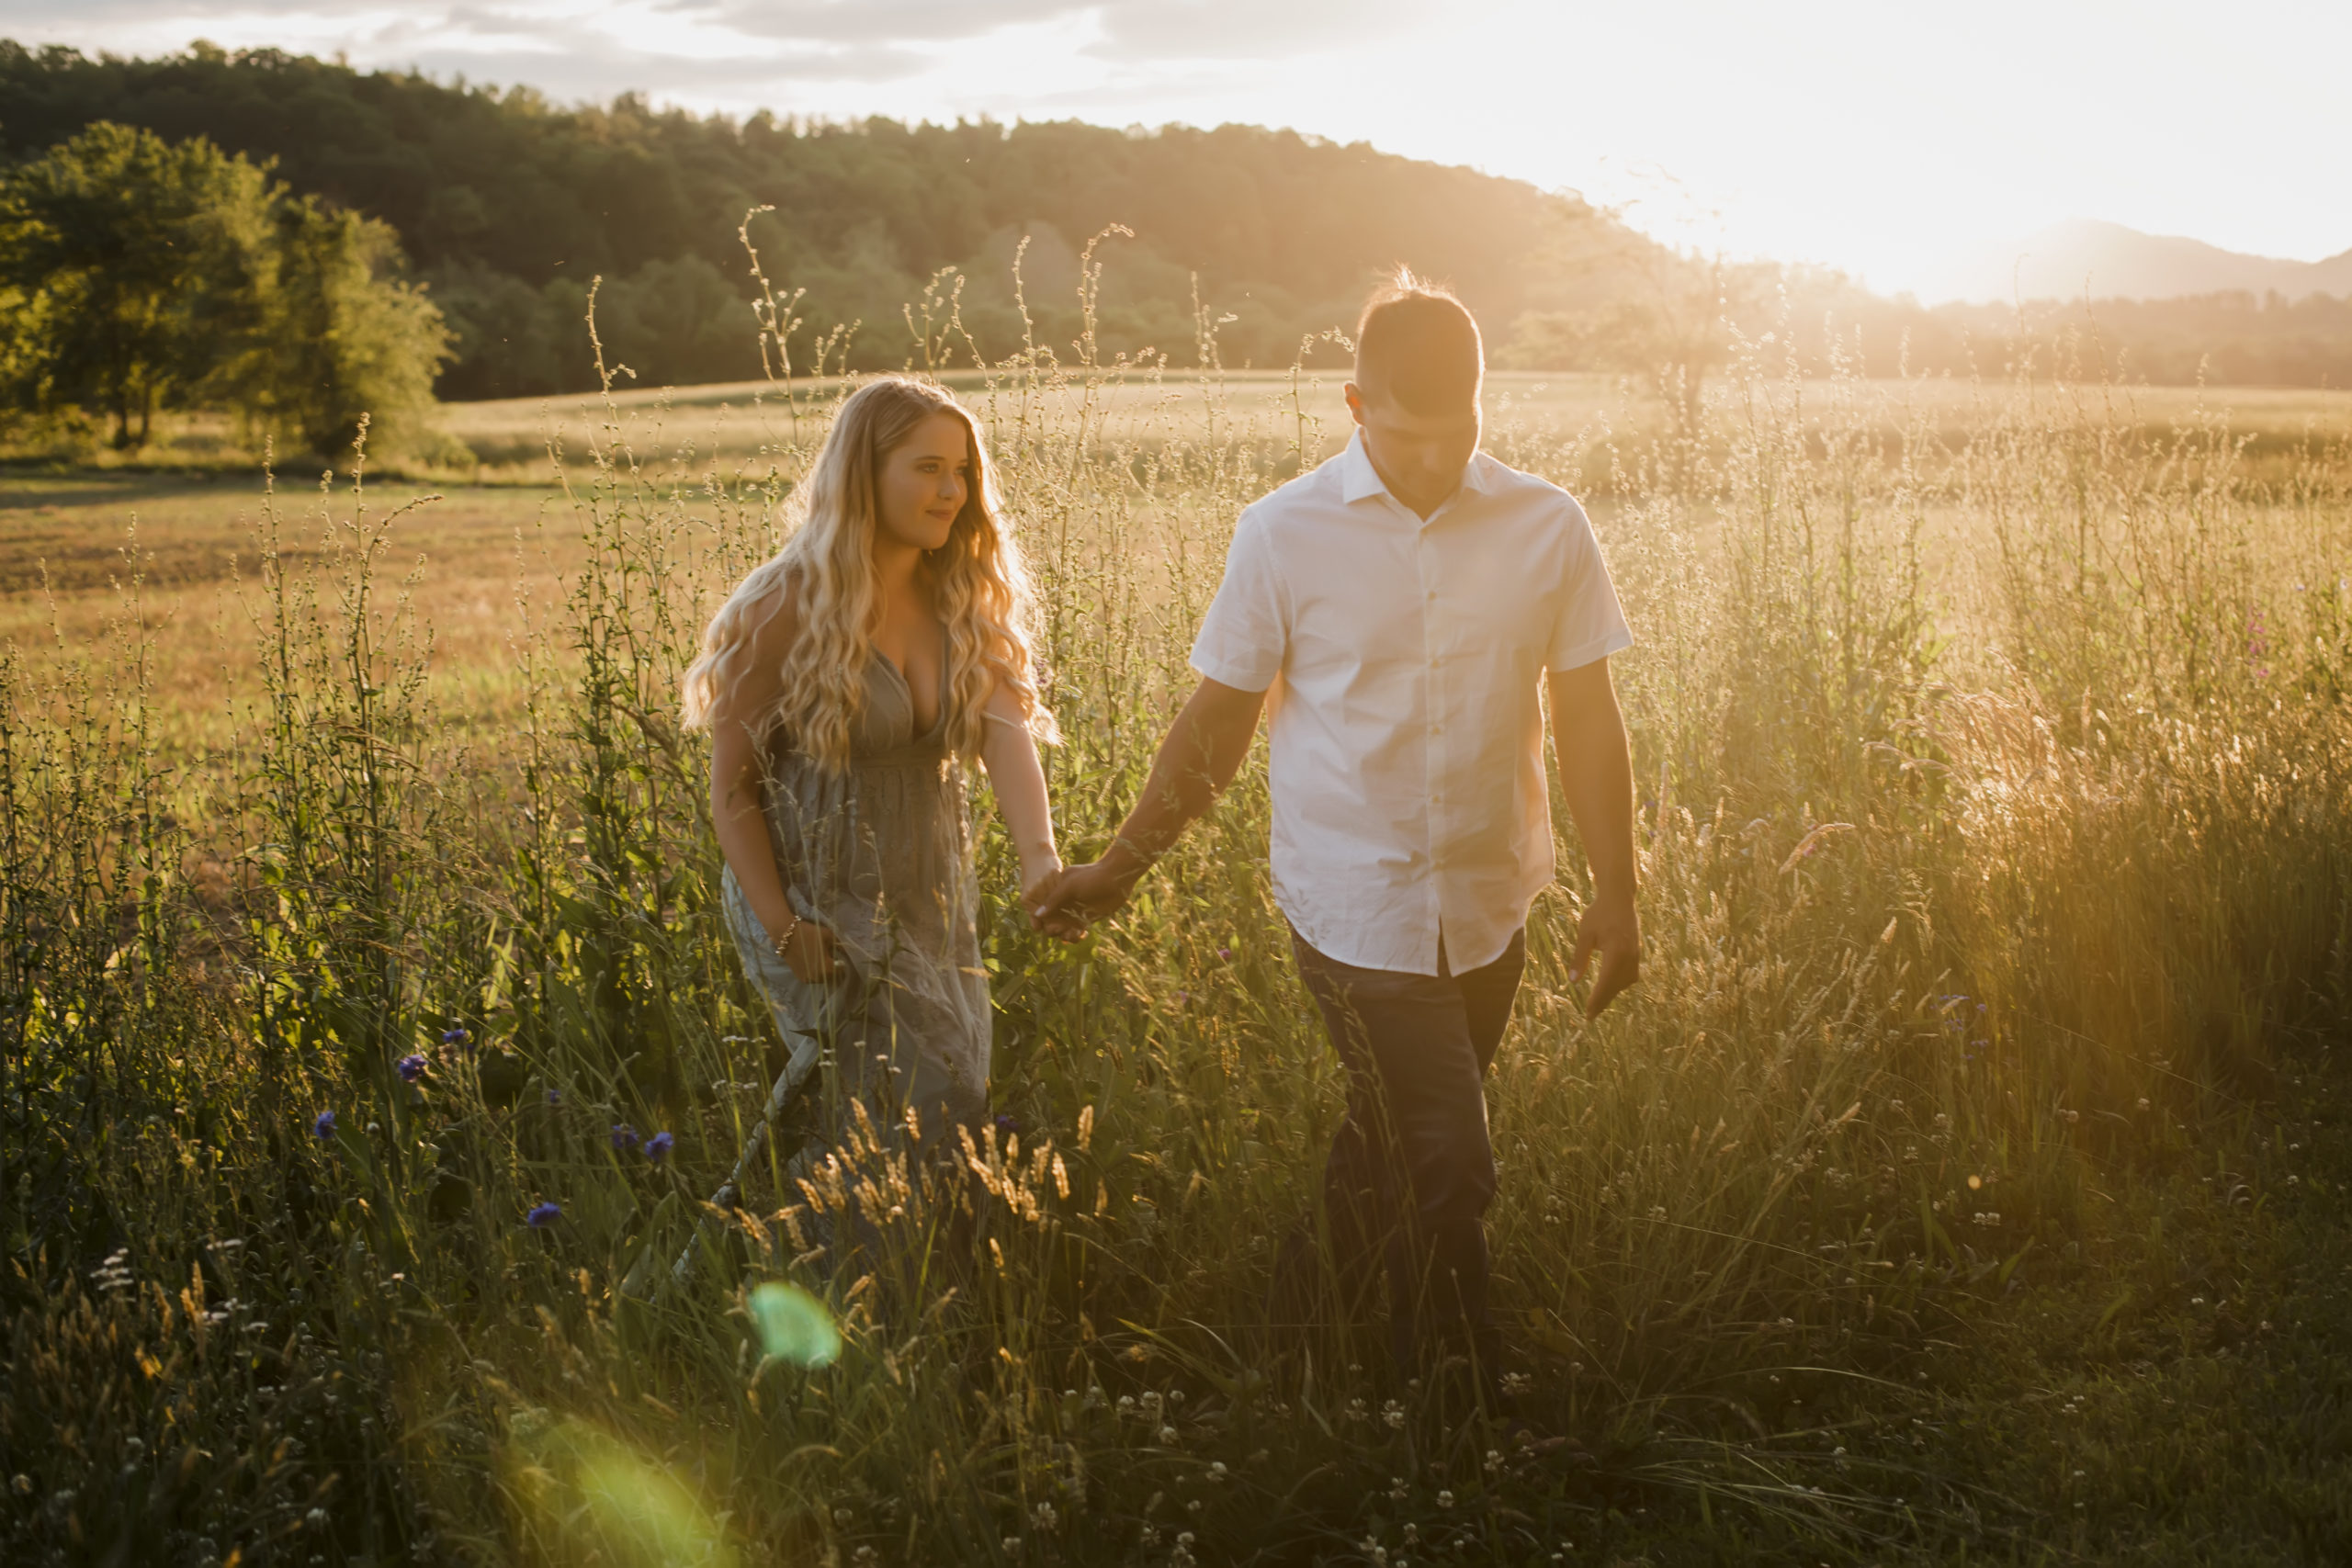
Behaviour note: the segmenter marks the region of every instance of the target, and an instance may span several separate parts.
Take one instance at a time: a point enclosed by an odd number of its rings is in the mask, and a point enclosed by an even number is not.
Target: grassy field
[[[698,745],[675,728],[676,678],[715,597],[775,543],[783,497],[822,434],[826,392],[707,435],[714,408],[636,399],[566,427],[562,487],[527,454],[533,411],[473,408],[458,432],[502,479],[393,516],[413,485],[288,494],[270,517],[251,481],[145,473],[21,475],[0,484],[9,657],[0,731],[5,1365],[0,1540],[11,1562],[1040,1563],[2331,1562],[2352,1555],[2352,1267],[2342,1056],[2352,990],[2352,461],[2339,404],[2119,405],[2099,390],[1785,382],[1754,364],[1725,378],[1704,440],[1668,443],[1598,383],[1498,381],[1494,448],[1519,465],[1587,487],[1640,644],[1618,667],[1636,752],[1649,959],[1640,991],[1589,1026],[1563,971],[1583,874],[1574,844],[1531,919],[1529,980],[1490,1089],[1503,1190],[1491,1219],[1514,1388],[1532,1419],[1577,1446],[1540,1453],[1441,1419],[1342,1333],[1275,1355],[1261,1309],[1273,1241],[1301,1211],[1338,1105],[1334,1066],[1289,965],[1264,877],[1264,775],[1255,763],[1113,928],[1065,951],[1021,928],[1001,840],[984,842],[1000,1125],[963,1156],[992,1193],[978,1248],[942,1253],[956,1197],[874,1146],[753,1172],[739,1209],[704,1207],[734,1164],[778,1055],[718,921]],[[1140,783],[1238,507],[1334,439],[1330,392],[1255,377],[1124,389],[1080,369],[974,389],[1042,588],[1057,810],[1075,851],[1094,849]],[[826,1269],[826,1220],[862,1182],[896,1201],[914,1290]]]

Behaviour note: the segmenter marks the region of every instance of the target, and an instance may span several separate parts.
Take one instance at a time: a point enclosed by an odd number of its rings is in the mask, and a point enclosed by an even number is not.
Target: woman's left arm
[[[1034,907],[1033,895],[1043,890],[1060,871],[1046,782],[1035,740],[1013,692],[1001,683],[987,705],[981,757],[1006,827],[1012,839],[1020,863],[1020,880],[1024,908]]]

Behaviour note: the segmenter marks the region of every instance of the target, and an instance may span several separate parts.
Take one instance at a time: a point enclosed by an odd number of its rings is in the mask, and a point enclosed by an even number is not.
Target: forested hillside
[[[1066,357],[1077,334],[1080,255],[1091,237],[1117,223],[1134,231],[1104,242],[1098,346],[1106,356],[1156,348],[1189,367],[1205,319],[1228,367],[1290,365],[1308,337],[1349,322],[1374,272],[1400,262],[1453,282],[1484,321],[1496,363],[1529,369],[1613,368],[1652,375],[1662,396],[1685,398],[1735,352],[1734,331],[1790,345],[1818,368],[1836,344],[1868,373],[2001,374],[2020,361],[2162,383],[2352,385],[2352,302],[2320,295],[2295,303],[2236,295],[2149,302],[1929,309],[1870,294],[1837,274],[1759,264],[1723,268],[1671,253],[1579,199],[1518,182],[1252,126],[1125,131],[1077,122],[934,125],[701,117],[623,96],[608,106],[559,107],[525,86],[499,90],[264,51],[232,54],[204,45],[158,60],[99,59],[0,40],[0,164],[26,160],[104,120],[267,162],[297,196],[383,221],[399,237],[386,265],[421,282],[450,328],[451,355],[435,387],[443,400],[527,395],[589,387],[594,375],[582,320],[590,280],[604,278],[596,313],[607,355],[647,386],[750,378],[761,370],[741,227],[746,212],[768,276],[801,299],[792,363],[866,369],[924,362],[905,310],[944,268],[962,274],[961,318],[986,355],[999,360],[1024,344],[1012,290],[1016,251],[1039,347]],[[1326,341],[1306,351],[1327,367],[1343,356]]]
[[[130,62],[0,43],[0,156],[20,157],[105,118],[268,160],[293,188],[389,221],[456,333],[456,356],[440,379],[444,398],[517,395],[582,385],[590,367],[579,320],[588,281],[605,276],[598,314],[609,351],[649,381],[707,381],[759,373],[740,225],[749,207],[775,207],[750,228],[771,277],[808,291],[797,357],[836,322],[862,321],[848,352],[852,366],[899,366],[910,349],[901,309],[944,266],[967,272],[964,319],[992,356],[1019,347],[1010,267],[1023,234],[1029,298],[1057,351],[1074,334],[1076,258],[1089,237],[1114,222],[1132,227],[1102,274],[1102,341],[1112,351],[1156,346],[1193,362],[1193,276],[1204,307],[1234,318],[1219,333],[1227,363],[1290,364],[1302,337],[1349,319],[1373,269],[1402,261],[1452,280],[1491,323],[1589,304],[1655,248],[1585,204],[1514,182],[1253,127],[1129,133],[1078,123],[934,126],[701,118],[623,97],[607,107],[559,107],[528,90],[455,85],[274,52],[231,55],[201,45],[173,58]]]

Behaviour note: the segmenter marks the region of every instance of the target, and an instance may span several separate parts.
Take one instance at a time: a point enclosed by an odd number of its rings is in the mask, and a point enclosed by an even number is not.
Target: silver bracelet
[[[793,915],[792,920],[781,936],[772,939],[772,949],[778,958],[788,963],[787,946],[805,920],[796,910]]]

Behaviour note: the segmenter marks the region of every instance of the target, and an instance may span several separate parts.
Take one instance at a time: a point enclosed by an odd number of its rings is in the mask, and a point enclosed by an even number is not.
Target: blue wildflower
[[[462,1026],[455,1026],[444,1032],[441,1037],[442,1043],[446,1046],[466,1046],[470,1044],[471,1037],[469,1031]]]
[[[529,1210],[526,1216],[526,1224],[534,1228],[547,1228],[561,1217],[561,1211],[559,1205],[551,1201],[539,1203]]]
[[[994,1125],[1001,1137],[1008,1137],[1018,1134],[1023,1129],[1017,1118],[1010,1114],[1000,1114],[994,1120]]]
[[[315,1136],[322,1140],[333,1138],[336,1130],[336,1113],[331,1109],[319,1112],[313,1122],[312,1130]]]
[[[561,1102],[561,1092],[559,1089],[549,1088],[545,1092],[546,1103],[550,1106],[559,1106]]]
[[[646,1141],[643,1151],[649,1159],[657,1163],[662,1160],[673,1147],[674,1136],[667,1130],[657,1133]]]
[[[427,1066],[425,1057],[420,1054],[412,1054],[401,1057],[396,1065],[396,1069],[403,1081],[412,1084],[418,1082],[424,1075]]]
[[[639,1135],[631,1124],[622,1123],[612,1127],[610,1134],[611,1146],[616,1151],[626,1153],[633,1150],[638,1146]]]

